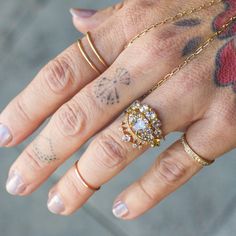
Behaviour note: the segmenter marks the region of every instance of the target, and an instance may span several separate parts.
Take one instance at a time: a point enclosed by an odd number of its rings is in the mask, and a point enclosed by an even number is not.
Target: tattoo
[[[43,162],[49,163],[53,161],[57,160],[57,158],[53,147],[52,142],[50,138],[44,137],[41,135],[40,135],[37,140],[33,143],[33,150],[38,159]]]
[[[232,23],[222,34],[217,37],[221,40],[226,40],[226,43],[221,47],[217,53],[215,63],[215,70],[213,78],[216,85],[220,87],[226,87],[231,86],[234,92],[236,93],[236,75],[235,77],[236,71],[236,23]],[[221,13],[214,19],[213,24],[213,31],[219,30],[222,26],[231,16],[235,15],[236,9],[236,0],[224,0],[225,7],[225,11]]]
[[[214,76],[214,80],[217,86],[223,87],[228,86],[232,86],[232,87],[235,93],[236,91],[236,42],[236,37],[232,39],[221,48],[218,52],[216,58],[216,68]]]
[[[218,31],[222,26],[231,16],[235,15],[236,9],[236,1],[234,0],[224,0],[225,7],[225,11],[221,13],[214,19],[212,27],[214,32]],[[220,39],[225,39],[233,36],[236,35],[236,23],[232,23],[231,26],[227,27],[229,28],[223,32],[217,37]]]
[[[193,53],[194,53],[194,52],[200,45],[203,41],[204,40],[200,37],[195,37],[193,38],[187,42],[187,43],[184,48],[182,52],[182,56],[187,56]]]
[[[130,85],[131,81],[131,78],[129,73],[126,69],[122,68],[118,68],[116,71],[115,76],[112,78],[103,77],[97,81],[97,82],[95,86],[95,94],[98,99],[103,103],[107,103],[105,104],[110,105],[121,102],[120,101],[120,93],[118,89],[120,85],[124,85],[126,86]]]
[[[191,19],[186,19],[175,22],[174,25],[184,27],[193,27],[201,24],[201,20],[198,18],[189,18]]]

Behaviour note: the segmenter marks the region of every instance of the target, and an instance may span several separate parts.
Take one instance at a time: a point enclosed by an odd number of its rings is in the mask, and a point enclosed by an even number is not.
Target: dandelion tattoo
[[[108,105],[112,105],[120,102],[120,92],[118,91],[118,87],[121,85],[126,86],[130,85],[131,81],[131,78],[129,73],[126,69],[122,68],[118,68],[116,71],[115,76],[112,78],[103,77],[97,81],[96,85],[95,86],[95,94],[98,99],[103,103],[107,104]]]

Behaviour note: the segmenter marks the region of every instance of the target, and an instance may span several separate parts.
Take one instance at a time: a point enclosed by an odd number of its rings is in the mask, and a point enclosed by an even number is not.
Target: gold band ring
[[[149,106],[146,104],[142,104],[138,101],[135,101],[125,112],[125,116],[123,121],[121,125],[121,130],[123,134],[122,141],[132,143],[134,148],[141,148],[145,145],[149,145],[153,147],[159,146],[162,138],[161,122],[158,117],[157,113]]]
[[[186,135],[184,134],[181,139],[181,143],[183,144],[185,152],[187,153],[189,157],[190,157],[195,161],[202,166],[202,167],[211,165],[214,161],[215,160],[208,160],[198,155],[189,145],[186,139]]]
[[[78,161],[76,161],[74,165],[75,167],[75,171],[76,175],[80,180],[83,185],[84,186],[88,189],[92,191],[98,191],[101,187],[98,188],[94,187],[87,183],[87,181],[85,181],[85,180],[82,176],[78,168]]]
[[[77,41],[78,45],[78,46],[82,55],[93,70],[97,72],[96,73],[100,75],[101,73],[100,71],[90,59],[85,51],[81,41],[80,39]]]
[[[93,62],[85,51],[83,46],[82,43],[81,39],[78,39],[77,42],[79,49],[82,55],[86,61],[95,72],[99,75],[102,73],[98,68]],[[94,54],[95,54],[97,58],[105,68],[106,70],[109,67],[105,60],[104,59],[99,53],[93,42],[90,32],[87,32],[86,36],[88,43],[92,50]]]
[[[90,32],[87,32],[86,36],[89,44],[94,53],[97,57],[100,62],[107,68],[108,68],[108,65],[104,59],[99,53],[92,40]]]

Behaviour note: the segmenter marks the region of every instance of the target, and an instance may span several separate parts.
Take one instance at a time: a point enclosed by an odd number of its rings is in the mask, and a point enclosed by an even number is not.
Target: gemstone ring
[[[161,122],[156,112],[147,104],[143,104],[139,101],[135,101],[132,105],[125,110],[125,116],[122,122],[121,127],[121,131],[123,134],[122,141],[132,143],[134,148],[141,148],[145,145],[149,145],[153,147],[159,146],[161,139],[163,139],[161,127]]]

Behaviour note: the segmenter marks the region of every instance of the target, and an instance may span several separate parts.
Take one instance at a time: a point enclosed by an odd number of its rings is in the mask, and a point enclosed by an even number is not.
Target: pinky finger
[[[117,218],[121,218],[126,220],[135,218],[141,215],[153,207],[157,204],[168,195],[173,192],[187,181],[202,168],[199,164],[195,163],[192,159],[187,156],[180,141],[177,141],[164,152],[160,156],[155,163],[147,173],[136,182],[130,186],[122,193],[119,196],[116,200],[113,207],[113,213]]]

